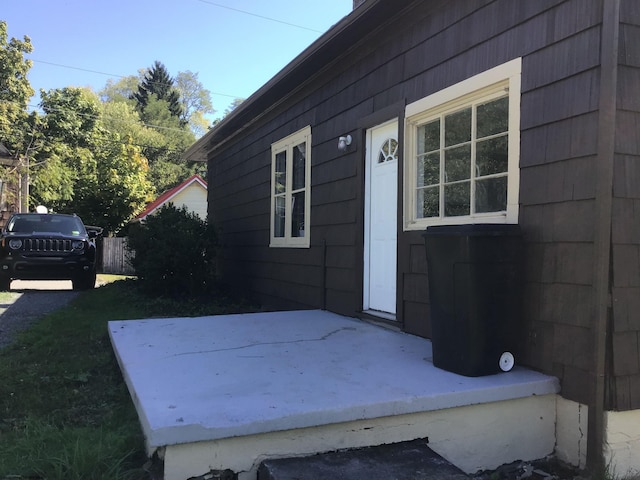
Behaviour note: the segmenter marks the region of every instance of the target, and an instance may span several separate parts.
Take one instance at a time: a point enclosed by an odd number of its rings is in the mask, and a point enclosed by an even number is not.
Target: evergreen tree
[[[181,119],[183,112],[183,107],[180,101],[180,95],[174,85],[174,81],[170,76],[165,66],[160,61],[155,61],[152,67],[147,70],[138,86],[137,91],[132,94],[132,98],[136,101],[138,110],[142,119],[147,122],[145,112],[153,95],[158,100],[162,100],[166,102],[171,115],[177,118]],[[181,120],[182,124],[185,121]]]

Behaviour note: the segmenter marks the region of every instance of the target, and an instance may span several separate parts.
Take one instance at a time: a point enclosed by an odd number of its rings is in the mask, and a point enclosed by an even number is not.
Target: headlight
[[[20,239],[10,239],[9,242],[9,247],[14,250],[17,250],[21,248],[22,246],[22,240]]]
[[[84,248],[84,242],[80,240],[75,240],[72,242],[72,246],[73,250],[83,250]]]

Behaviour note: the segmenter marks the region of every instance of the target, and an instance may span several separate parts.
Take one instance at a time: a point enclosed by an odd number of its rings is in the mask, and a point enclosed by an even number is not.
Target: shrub
[[[140,224],[134,225],[129,231],[127,246],[133,253],[131,261],[145,291],[158,295],[177,298],[198,296],[205,293],[215,285],[216,277],[215,262],[218,246],[217,235],[214,228],[184,207],[177,208],[172,204],[167,204]]]

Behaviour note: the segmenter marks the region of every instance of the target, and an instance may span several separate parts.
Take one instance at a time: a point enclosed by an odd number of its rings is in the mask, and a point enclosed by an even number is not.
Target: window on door
[[[492,222],[517,223],[519,175],[520,58],[460,83],[426,98],[407,106],[407,165],[405,169],[405,230],[420,229],[436,224],[485,223]]]
[[[300,248],[309,247],[310,241],[309,221],[310,211],[311,127],[305,128],[279,141],[272,144],[271,236],[270,241],[270,247],[296,247]]]

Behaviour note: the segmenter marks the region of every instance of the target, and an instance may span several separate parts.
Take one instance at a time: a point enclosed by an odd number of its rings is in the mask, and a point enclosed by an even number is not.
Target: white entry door
[[[365,239],[364,290],[363,307],[365,311],[381,312],[385,316],[395,318],[396,308],[397,225],[398,142],[398,121],[394,120],[367,130],[367,141],[365,183],[366,187],[365,202]]]

